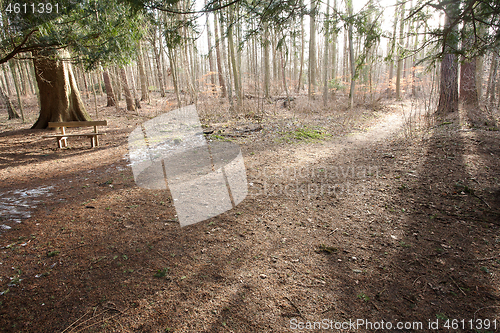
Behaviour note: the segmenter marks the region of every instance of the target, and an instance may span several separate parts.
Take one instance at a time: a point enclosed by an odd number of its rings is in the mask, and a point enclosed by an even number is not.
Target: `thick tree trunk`
[[[460,95],[459,97],[465,107],[470,108],[479,109],[479,103],[477,90],[476,83],[476,57],[472,58],[465,58],[461,64],[460,73]],[[468,35],[468,30],[471,28],[466,25],[462,28],[463,30],[463,36],[462,41],[463,45],[467,48],[472,47],[474,41],[474,37]]]
[[[472,107],[479,108],[478,97],[475,78],[476,70],[476,59],[474,58],[469,61],[465,61],[461,64],[460,75],[460,100],[466,105]]]
[[[120,69],[120,75],[122,86],[123,88],[126,101],[127,109],[129,111],[134,111],[136,110],[134,101],[132,97],[132,95],[130,91],[126,74],[125,70],[122,66]]]
[[[465,107],[479,109],[479,100],[477,95],[476,78],[476,57],[471,59],[464,59],[460,67],[460,99]]]
[[[47,128],[49,122],[76,121],[85,121],[90,120],[90,116],[86,112],[85,107],[80,95],[72,69],[71,64],[67,61],[62,61],[59,57],[59,53],[46,54],[34,53],[34,64],[36,79],[40,94],[40,114],[38,120],[31,128],[38,129]]]
[[[438,106],[437,111],[437,115],[444,115],[448,113],[452,113],[458,110],[458,65],[456,55],[452,54],[446,54],[443,59],[441,64],[440,85],[440,93]]]
[[[448,36],[445,37],[444,44],[444,56],[441,64],[440,87],[440,93],[438,106],[436,112],[437,115],[441,116],[458,111],[458,102],[459,98],[458,93],[458,64],[456,55],[451,53],[451,50],[456,49],[456,43],[455,39]],[[447,6],[447,12],[451,15],[455,15],[459,10],[460,2],[450,2]],[[445,27],[449,27],[451,20],[447,14],[445,23]],[[450,34],[456,33],[456,29],[451,29]]]
[[[103,71],[103,80],[104,80],[107,97],[107,107],[116,106],[116,99],[112,85],[110,80],[109,75],[107,71]]]

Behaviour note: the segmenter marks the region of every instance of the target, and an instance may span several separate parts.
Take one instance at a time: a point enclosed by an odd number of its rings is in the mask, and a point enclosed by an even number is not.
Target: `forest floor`
[[[300,97],[288,111],[278,103],[265,105],[264,112],[246,112],[246,116],[221,115],[218,101],[201,101],[198,108],[202,122],[214,129],[211,140],[231,140],[240,146],[246,164],[249,192],[247,198],[234,209],[200,223],[180,228],[169,191],[140,189],[134,181],[128,156],[128,134],[143,122],[173,108],[171,99],[143,105],[138,113],[99,107],[99,118],[110,122],[98,148],[90,149],[88,139],[69,138],[67,149],[57,149],[55,140],[41,137],[48,132],[28,129],[29,125],[5,120],[0,122],[0,263],[0,329],[5,332],[262,332],[321,331],[318,327],[338,332],[383,331],[390,322],[394,332],[441,331],[488,332],[500,331],[500,134],[492,124],[483,128],[470,128],[462,117],[416,127],[408,117],[411,102],[381,101],[375,109],[359,107],[347,121],[340,102],[334,109],[317,108]],[[35,120],[34,102],[26,107],[30,123]],[[258,122],[263,129],[243,132]]]

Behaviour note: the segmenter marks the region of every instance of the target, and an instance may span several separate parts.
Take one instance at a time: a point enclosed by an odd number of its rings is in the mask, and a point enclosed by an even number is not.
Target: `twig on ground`
[[[474,259],[477,261],[486,261],[494,259],[498,257],[498,255],[495,255],[495,256],[484,258],[480,258]]]
[[[500,308],[500,306],[486,306],[488,307],[484,307],[479,309],[474,312],[474,322],[476,319],[476,315],[479,311],[490,308]]]
[[[465,297],[466,295],[466,294],[462,289],[450,275],[450,278],[451,280],[460,291]]]
[[[113,319],[113,318],[122,314],[128,310],[128,308],[122,312],[120,312],[110,317],[106,318],[104,318],[92,324],[85,327],[76,332],[81,332],[88,328],[89,328],[95,325],[108,320]]]
[[[65,332],[74,325],[80,320],[88,314],[91,310],[90,308],[89,310],[75,321],[65,329],[60,333],[63,333]]]
[[[297,312],[300,317],[305,320],[306,320],[306,319],[300,310],[291,300],[291,299],[286,296],[285,297],[294,308]]]
[[[422,276],[418,276],[414,281],[412,284],[413,287],[419,278],[420,280],[420,278],[426,276],[424,275],[420,275]]]

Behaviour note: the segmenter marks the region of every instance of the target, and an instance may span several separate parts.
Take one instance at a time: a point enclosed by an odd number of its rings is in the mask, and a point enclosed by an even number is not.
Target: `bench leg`
[[[91,148],[94,148],[95,146],[95,138],[94,136],[90,136],[91,146]]]
[[[96,146],[99,146],[99,137],[97,136],[95,136],[95,140]]]
[[[61,139],[57,139],[58,148],[68,147],[67,146],[67,139],[65,138],[59,138]]]

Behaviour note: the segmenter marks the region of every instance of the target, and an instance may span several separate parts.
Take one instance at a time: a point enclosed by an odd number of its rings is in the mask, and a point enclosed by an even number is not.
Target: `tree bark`
[[[129,111],[134,111],[136,110],[134,101],[131,94],[129,87],[125,70],[122,66],[120,69],[120,74],[122,86],[123,88],[126,101],[127,109]]]
[[[325,27],[324,44],[324,48],[323,71],[323,105],[326,106],[328,101],[328,53],[329,23],[329,10],[330,4],[329,0],[327,0],[327,8],[325,20]]]
[[[212,90],[215,89],[215,73],[213,57],[212,46],[212,35],[209,20],[209,14],[207,14],[206,21],[207,36],[208,48],[208,57],[209,65],[210,77],[212,88]],[[205,6],[207,2],[205,0]]]
[[[476,83],[476,57],[472,58],[464,59],[461,65],[460,72],[460,99],[464,105],[469,108],[479,109],[479,103],[477,90]],[[467,24],[463,28],[464,37],[462,38],[462,42],[465,47],[472,47],[473,41],[473,37],[467,35]]]
[[[116,97],[110,80],[109,75],[107,71],[103,71],[103,78],[105,85],[106,92],[107,98],[107,107],[117,106],[116,105]]]
[[[219,24],[218,25],[217,15],[214,15],[214,26],[215,40],[216,54],[216,58],[218,74],[219,84],[221,88],[221,96],[222,98],[226,97],[227,94],[225,80],[224,81],[224,76],[221,58],[220,44],[220,40],[218,28]]]
[[[456,49],[456,43],[453,38],[445,36],[444,41],[444,56],[441,64],[440,87],[440,93],[438,106],[435,114],[441,116],[458,111],[458,102],[459,98],[458,93],[458,64],[456,55],[452,53],[452,49]],[[447,6],[447,13],[445,21],[445,29],[451,25],[451,19],[449,15],[454,15],[458,12],[460,3],[458,2],[450,2]],[[451,34],[456,33],[456,29],[454,29],[448,33]]]
[[[356,66],[354,57],[353,38],[353,24],[349,22],[348,27],[349,52],[349,60],[351,72],[351,79],[349,97],[349,108],[352,113],[354,105],[354,93],[356,73]],[[347,0],[347,5],[348,15],[351,16],[353,15],[353,9],[352,0]]]
[[[18,103],[21,114],[21,117],[24,124],[25,121],[24,114],[24,110],[21,95],[21,90],[19,80],[16,73],[15,65],[14,60],[9,61],[11,72],[14,82]]]
[[[400,23],[399,38],[397,50],[398,62],[397,61],[396,92],[396,97],[397,99],[401,99],[401,80],[403,64],[402,50],[402,46],[404,38],[404,24],[405,6],[405,2],[402,2],[400,6]]]
[[[3,100],[6,105],[6,106],[8,113],[9,120],[16,119],[20,118],[20,117],[14,109],[11,101],[9,97],[4,91],[2,87],[0,87],[0,96]]]
[[[7,89],[6,93],[8,96],[12,95],[12,91],[8,75],[8,71],[5,64],[2,64],[2,68],[4,75],[5,82],[6,84],[6,89]]]
[[[229,9],[230,22],[228,26],[228,48],[231,65],[233,73],[233,78],[235,91],[237,102],[238,107],[241,107],[242,103],[242,90],[240,84],[240,79],[239,77],[240,73],[240,69],[237,63],[234,44],[233,33],[233,29],[234,17],[233,12],[231,6]]]
[[[310,30],[309,53],[309,72],[308,93],[308,97],[312,98],[315,92],[316,84],[316,46],[317,48],[316,41],[316,11],[317,9],[316,0],[311,0],[310,26]]]
[[[223,37],[224,25],[223,21],[222,12],[219,12],[219,19],[222,47],[221,45],[222,51],[222,55],[224,64],[227,64],[227,72],[226,70],[225,75],[227,85],[228,99],[230,104],[230,108],[232,111],[234,102],[233,99],[232,85],[231,76],[231,63],[229,59],[226,51],[225,38]]]
[[[161,97],[165,97],[165,91],[164,87],[162,71],[161,64],[161,53],[160,55],[161,49],[161,42],[160,45],[160,51],[158,48],[156,44],[157,34],[156,28],[153,32],[154,36],[152,43],[153,45],[153,49],[157,70],[157,76],[159,84],[160,91]],[[160,37],[161,39],[161,35],[160,33]]]
[[[32,127],[34,129],[42,129],[47,128],[49,122],[78,121],[87,121],[91,119],[87,113],[78,89],[71,65],[68,61],[63,61],[60,57],[65,57],[65,53],[54,52],[41,54],[43,53],[33,52],[34,57],[33,61],[35,70],[36,79],[40,94],[40,114],[38,120]]]
[[[269,56],[270,58],[269,47],[269,28],[267,23],[264,23],[264,39],[263,43],[264,53],[264,97],[266,98],[270,98],[270,61]]]
[[[488,82],[486,93],[486,101],[492,103],[494,102],[495,98],[495,84],[497,75],[498,61],[498,57],[494,52],[492,55],[492,59],[490,67]]]
[[[301,88],[302,88],[302,78],[303,74],[304,58],[305,41],[304,38],[305,32],[303,15],[301,18],[301,46],[300,61],[300,65],[298,81],[296,92],[299,93]]]
[[[149,94],[147,81],[146,72],[144,66],[144,62],[143,51],[141,42],[139,42],[138,45],[139,49],[138,50],[138,60],[137,64],[138,66],[140,79],[141,89],[141,101],[149,101]]]
[[[394,93],[393,92],[393,86],[394,66],[394,59],[393,59],[395,51],[396,43],[396,36],[398,20],[399,17],[398,12],[398,6],[395,7],[394,17],[393,30],[391,38],[391,42],[389,52],[389,69],[388,92]]]
[[[335,81],[336,81],[337,73],[337,37],[338,39],[337,33],[335,29],[337,27],[334,27],[334,29],[332,41],[332,74],[331,78]],[[335,12],[337,9],[337,0],[334,0],[333,8],[334,12],[333,14],[336,15]]]

